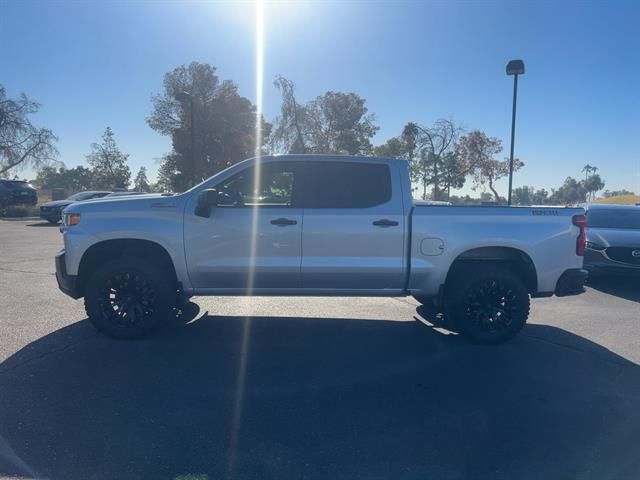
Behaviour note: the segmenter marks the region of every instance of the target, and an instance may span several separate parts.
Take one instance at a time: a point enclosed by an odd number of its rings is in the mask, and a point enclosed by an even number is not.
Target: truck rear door
[[[303,218],[301,277],[303,288],[311,289],[348,290],[403,290],[404,270],[405,219],[402,196],[398,191],[400,176],[391,165],[381,162],[368,162],[364,160],[355,162],[323,161],[305,162],[305,183],[302,196]]]

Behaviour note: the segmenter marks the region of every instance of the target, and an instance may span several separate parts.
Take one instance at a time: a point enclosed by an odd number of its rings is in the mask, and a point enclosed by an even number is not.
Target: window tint
[[[595,228],[630,229],[636,229],[640,230],[640,207],[631,207],[628,209],[590,209],[587,213],[587,226]]]
[[[89,199],[90,198],[94,195],[93,192],[79,192],[77,193],[72,195],[67,198],[67,200],[73,200],[77,201]]]
[[[391,177],[388,165],[368,163],[315,162],[311,168],[305,167],[305,172],[309,171],[309,175],[303,192],[305,208],[366,208],[387,203],[391,198]]]
[[[31,187],[27,182],[19,181],[6,181],[1,183],[10,190],[19,190],[31,188]]]
[[[234,206],[238,207],[255,205],[287,207],[292,205],[294,185],[294,166],[285,164],[267,164],[262,166],[259,185],[255,185],[255,168],[250,168],[237,174],[217,186],[220,196],[218,201],[220,206]]]

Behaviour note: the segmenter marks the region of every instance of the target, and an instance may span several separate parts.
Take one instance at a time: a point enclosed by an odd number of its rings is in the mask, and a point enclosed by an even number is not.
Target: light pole
[[[514,81],[513,97],[512,114],[511,137],[509,169],[508,205],[511,206],[512,201],[512,184],[513,170],[514,148],[515,125],[516,113],[517,89],[518,75],[525,73],[525,68],[523,60],[512,60],[507,63],[506,70],[507,75],[514,75]]]
[[[188,98],[190,102],[190,130],[191,152],[191,158],[190,179],[191,187],[195,186],[195,170],[196,166],[195,157],[195,140],[194,105],[194,95],[188,92],[184,91],[180,92],[182,96]]]

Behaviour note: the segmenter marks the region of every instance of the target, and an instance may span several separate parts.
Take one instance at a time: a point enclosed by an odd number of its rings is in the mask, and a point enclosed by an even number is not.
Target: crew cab
[[[522,329],[529,315],[530,296],[568,295],[582,293],[586,272],[582,269],[585,239],[585,216],[582,208],[476,207],[422,204],[413,200],[407,161],[393,159],[338,156],[290,155],[254,158],[236,164],[183,193],[169,197],[145,195],[75,203],[63,211],[64,248],[56,256],[56,273],[60,289],[73,298],[83,297],[89,319],[102,333],[118,338],[141,337],[151,332],[184,300],[195,295],[360,296],[414,296],[418,301],[438,305],[459,332],[476,342],[498,343],[510,339]]]

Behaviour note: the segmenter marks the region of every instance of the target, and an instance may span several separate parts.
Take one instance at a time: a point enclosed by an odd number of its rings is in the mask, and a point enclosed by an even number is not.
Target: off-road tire
[[[108,262],[100,267],[90,276],[85,292],[85,310],[92,324],[100,331],[110,337],[122,339],[139,338],[148,335],[159,327],[167,318],[175,306],[176,294],[175,282],[167,272],[148,261],[136,258],[125,257]]]
[[[445,314],[447,318],[463,336],[476,343],[496,344],[505,342],[516,336],[525,325],[529,314],[530,304],[529,293],[524,283],[511,271],[506,267],[500,266],[472,265],[459,269],[453,276],[446,288],[445,305]]]

